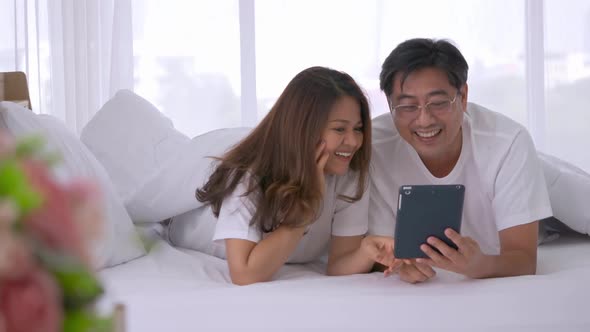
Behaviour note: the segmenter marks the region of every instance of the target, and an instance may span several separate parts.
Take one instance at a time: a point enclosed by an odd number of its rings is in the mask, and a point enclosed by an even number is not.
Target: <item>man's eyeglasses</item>
[[[455,102],[459,93],[457,93],[453,99],[437,100],[429,102],[425,105],[403,104],[395,106],[390,104],[391,110],[395,115],[405,119],[412,119],[417,117],[419,113],[419,110],[423,108],[431,114],[437,116],[441,116],[446,114],[450,112],[452,104]]]

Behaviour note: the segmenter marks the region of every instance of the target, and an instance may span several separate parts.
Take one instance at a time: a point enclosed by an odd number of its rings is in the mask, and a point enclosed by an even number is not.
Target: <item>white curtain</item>
[[[20,70],[26,73],[28,78],[33,109],[40,113],[48,113],[59,117],[72,129],[79,132],[97,110],[119,89],[133,89],[133,43],[131,1],[129,0],[0,0],[0,18],[3,33],[0,42],[0,71]]]
[[[80,130],[94,112],[119,88],[131,88],[154,104],[174,121],[176,127],[191,137],[215,128],[254,125],[267,112],[289,80],[300,70],[313,65],[325,65],[349,72],[365,89],[371,100],[373,116],[387,112],[384,98],[377,87],[381,62],[396,45],[407,38],[422,37],[448,38],[455,42],[469,61],[470,100],[505,114],[528,127],[538,148],[590,171],[590,155],[586,146],[586,133],[590,130],[590,2],[586,0],[424,0],[416,1],[394,0],[106,0],[0,0],[0,27],[9,33],[0,34],[0,70],[25,70],[29,76],[35,109],[63,118],[73,129]]]

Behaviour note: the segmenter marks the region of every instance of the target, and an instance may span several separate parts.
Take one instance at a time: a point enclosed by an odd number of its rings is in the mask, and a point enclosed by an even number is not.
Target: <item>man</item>
[[[461,235],[448,228],[444,234],[458,246],[457,251],[435,237],[428,238],[421,248],[429,258],[409,261],[400,268],[399,273],[402,280],[413,283],[426,281],[435,275],[434,267],[451,271],[473,278],[499,277],[536,274],[538,221],[552,214],[544,178],[531,137],[523,126],[502,115],[468,102],[467,63],[458,49],[445,40],[413,39],[404,42],[395,48],[383,63],[380,79],[380,86],[390,104],[390,113],[373,119],[373,152],[371,180],[369,234],[393,235],[396,217],[398,188],[403,185],[438,184],[462,184],[466,187]]]

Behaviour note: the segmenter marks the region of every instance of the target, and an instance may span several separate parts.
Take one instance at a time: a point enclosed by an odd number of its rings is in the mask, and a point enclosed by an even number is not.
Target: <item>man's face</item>
[[[394,78],[393,92],[389,99],[394,123],[400,134],[417,152],[425,164],[457,159],[460,153],[462,144],[461,127],[463,119],[463,113],[466,108],[467,98],[467,84],[459,91],[449,83],[446,73],[436,68],[425,68],[413,72],[405,79],[402,89],[401,80],[404,74],[397,74]]]

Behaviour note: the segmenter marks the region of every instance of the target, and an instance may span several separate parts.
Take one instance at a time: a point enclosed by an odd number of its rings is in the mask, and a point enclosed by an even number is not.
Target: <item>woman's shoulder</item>
[[[352,170],[349,170],[346,174],[338,176],[334,175],[332,176],[334,185],[333,186],[335,195],[338,196],[338,195],[355,196],[359,182],[360,172]],[[326,183],[328,183],[328,179],[326,179]]]
[[[256,177],[250,172],[245,172],[242,176],[233,191],[226,196],[223,200],[222,205],[222,209],[225,205],[226,208],[238,209],[236,208],[244,207],[253,212],[255,208],[255,204],[256,196],[260,193],[256,188]]]

